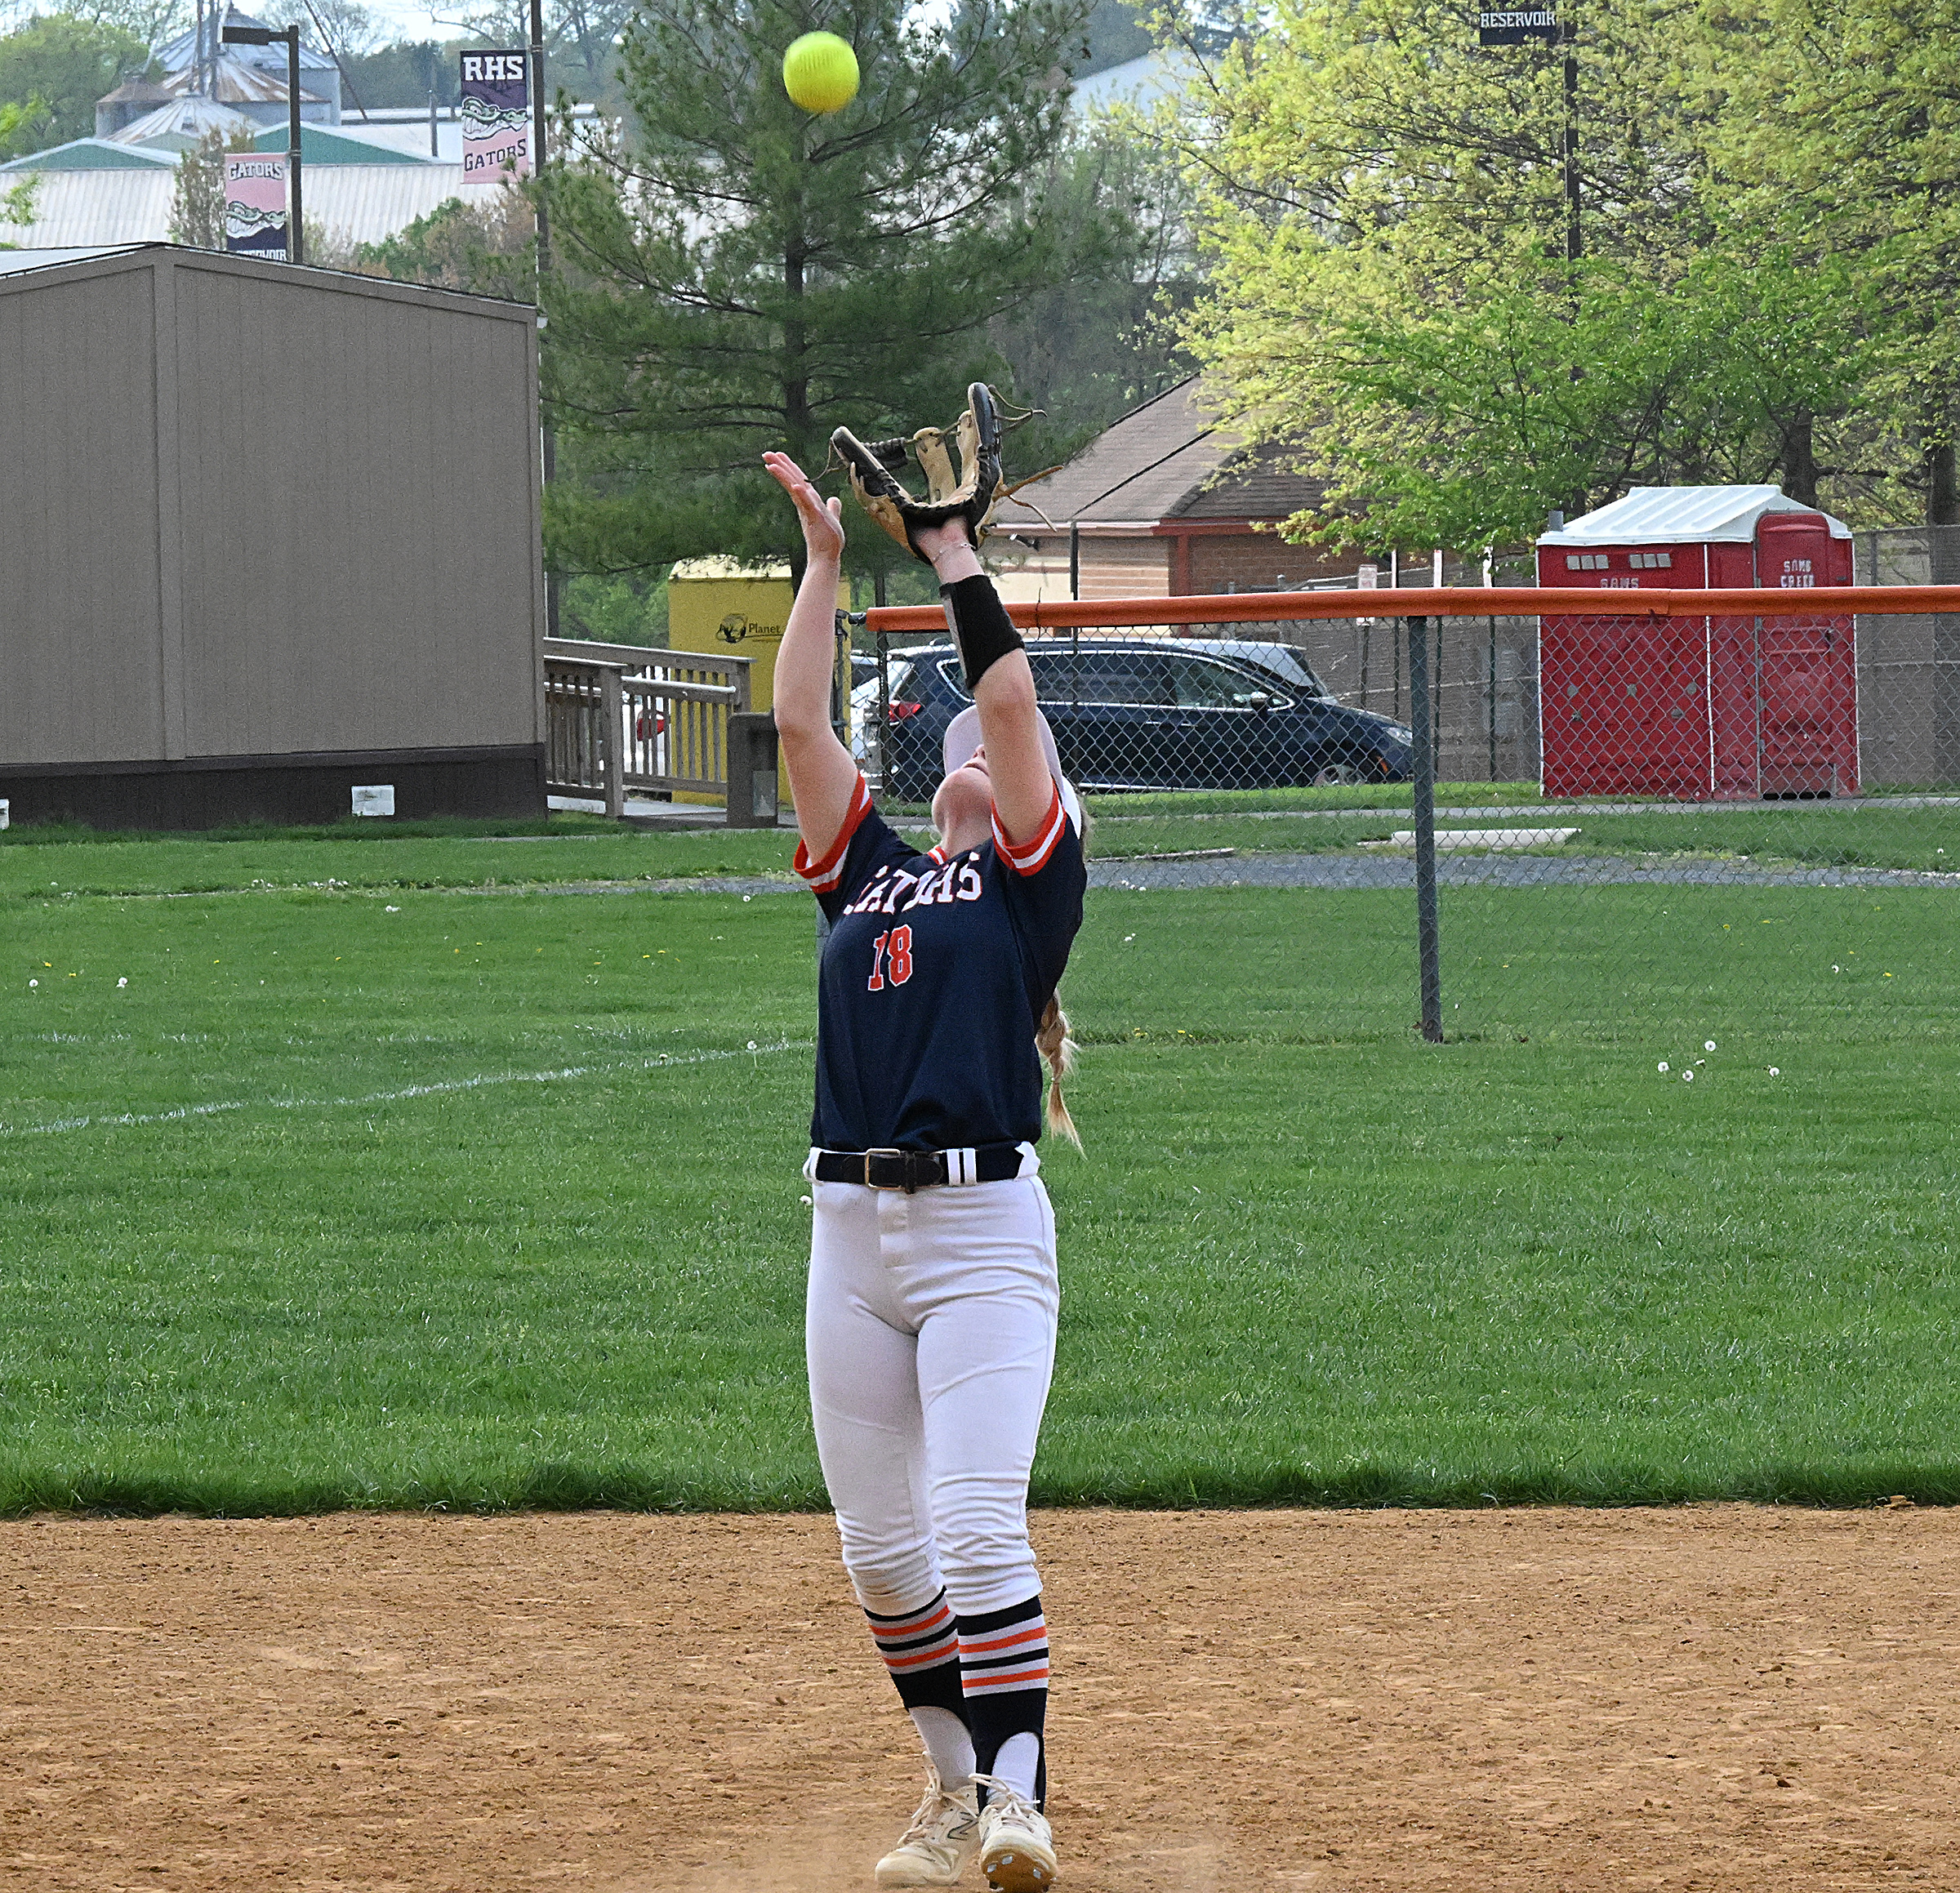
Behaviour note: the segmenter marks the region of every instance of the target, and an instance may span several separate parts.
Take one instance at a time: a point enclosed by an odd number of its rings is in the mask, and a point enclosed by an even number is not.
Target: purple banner
[[[501,174],[514,179],[530,175],[532,168],[528,52],[520,50],[466,51],[461,54],[461,95],[459,114],[462,131],[462,165],[467,177],[488,177]]]

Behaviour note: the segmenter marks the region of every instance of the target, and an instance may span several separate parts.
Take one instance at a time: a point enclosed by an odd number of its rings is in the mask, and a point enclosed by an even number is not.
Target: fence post
[[[624,697],[621,666],[608,664],[599,666],[600,686],[599,759],[603,777],[606,815],[617,820],[624,815]]]
[[[729,827],[775,827],[777,821],[779,783],[776,733],[772,713],[736,711],[728,717],[726,822]]]
[[[1424,617],[1407,619],[1410,680],[1414,744],[1413,792],[1422,1036],[1429,1043],[1442,1042],[1434,819],[1435,718],[1428,645],[1428,620]]]
[[[840,608],[834,613],[831,715],[833,729],[848,752],[851,747],[849,723],[853,674],[850,659],[853,648],[850,614]]]

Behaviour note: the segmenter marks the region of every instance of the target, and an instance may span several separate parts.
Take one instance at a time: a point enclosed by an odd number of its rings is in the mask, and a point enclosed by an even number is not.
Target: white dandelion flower
[[[127,988],[128,982],[127,977],[119,977],[117,983],[119,990]]]
[[[803,1206],[813,1206],[813,1200],[811,1196],[804,1195],[799,1199]]]
[[[30,989],[38,988],[38,978],[29,979],[28,983]]]
[[[1711,1040],[1704,1040],[1704,1052],[1712,1053],[1717,1049],[1716,1041]]]
[[[1769,1075],[1772,1076],[1780,1076],[1780,1067],[1771,1067],[1767,1068]]]
[[[749,1040],[746,1045],[746,1049],[752,1053],[757,1052],[758,1047],[757,1041]]]
[[[1695,1076],[1695,1071],[1690,1067],[1684,1070],[1682,1075],[1685,1082],[1692,1082]]]
[[[1662,1076],[1668,1073],[1670,1068],[1668,1062],[1665,1060],[1659,1061],[1657,1070]]]

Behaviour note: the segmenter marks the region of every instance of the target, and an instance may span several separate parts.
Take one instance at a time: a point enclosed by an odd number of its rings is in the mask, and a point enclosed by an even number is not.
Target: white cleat
[[[1056,1878],[1057,1864],[1050,1826],[1045,1816],[1008,1784],[994,1777],[977,1775],[974,1780],[987,1790],[988,1798],[978,1817],[982,1870],[994,1893],[1045,1893]]]
[[[875,1869],[875,1883],[881,1887],[948,1887],[958,1885],[980,1846],[980,1829],[976,1787],[971,1782],[950,1790],[929,1766],[929,1784],[918,1810],[893,1850],[879,1861]]]

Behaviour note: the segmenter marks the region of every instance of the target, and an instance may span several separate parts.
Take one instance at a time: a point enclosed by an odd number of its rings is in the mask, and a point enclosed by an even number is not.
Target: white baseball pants
[[[841,1537],[844,1565],[865,1609],[884,1615],[915,1609],[944,1589],[956,1614],[974,1615],[1023,1601],[1040,1588],[1027,1530],[1026,1495],[1053,1366],[1058,1307],[1054,1221],[1046,1191],[1036,1174],[1009,1180],[905,1191],[816,1182],[805,1336],[817,1445]]]

